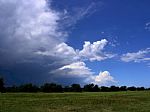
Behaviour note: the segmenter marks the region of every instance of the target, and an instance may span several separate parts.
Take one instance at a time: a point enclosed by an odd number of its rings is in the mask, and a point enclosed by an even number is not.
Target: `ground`
[[[0,112],[150,112],[150,91],[140,91],[136,92],[109,92],[89,93],[84,92],[82,93],[6,93],[0,94]]]

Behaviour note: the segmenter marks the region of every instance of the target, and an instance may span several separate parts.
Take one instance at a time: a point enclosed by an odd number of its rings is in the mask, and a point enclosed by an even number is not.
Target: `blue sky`
[[[5,2],[0,0],[1,5],[0,16],[1,14],[0,25],[1,33],[0,37],[1,41],[0,50],[1,59],[0,66],[0,72],[5,78],[8,84],[17,84],[29,82],[37,83],[50,82],[55,82],[64,84],[77,83],[85,84],[86,83],[94,83],[100,85],[114,85],[141,86],[150,87],[150,20],[150,0],[79,0],[81,1],[73,0],[54,0],[47,2],[44,0],[29,0],[28,2],[15,0],[14,2],[7,1]],[[25,10],[27,7],[33,11]],[[9,9],[8,6],[12,6]]]
[[[84,0],[80,1],[72,0],[68,3],[68,1],[67,0],[61,1],[62,2],[56,0],[56,3],[60,3],[61,7],[68,7],[72,9],[72,8],[89,5],[93,3],[97,4],[99,5],[93,8],[95,8],[95,12],[94,13],[89,11],[89,13],[93,13],[88,15],[84,18],[77,22],[77,23],[68,38],[68,44],[74,47],[75,48],[82,49],[82,45],[85,40],[88,40],[92,42],[95,41],[105,38],[109,41],[113,43],[115,46],[109,46],[109,50],[119,55],[130,52],[135,52],[148,48],[150,45],[150,33],[146,28],[145,30],[146,25],[150,20],[150,9],[149,7],[150,1],[146,0],[140,1],[142,0],[131,0],[133,1],[127,0],[122,1],[120,0],[100,0],[102,1],[97,0],[93,1],[89,0]],[[87,62],[87,66],[97,73],[98,73],[100,69],[102,71],[106,70],[111,71],[111,72],[117,80],[118,79],[119,84],[128,85],[134,85],[141,86],[139,85],[149,86],[149,77],[150,70],[147,64],[149,62],[142,62],[138,63],[130,62],[123,62],[118,58],[114,58],[116,59],[105,60],[101,62]],[[65,2],[64,4],[62,3]]]

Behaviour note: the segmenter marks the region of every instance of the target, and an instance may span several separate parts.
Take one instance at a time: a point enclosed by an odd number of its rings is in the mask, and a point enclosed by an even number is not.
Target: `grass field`
[[[0,112],[150,112],[150,91],[140,92],[112,92],[104,93],[106,92],[94,93],[48,93],[10,93],[0,94]]]

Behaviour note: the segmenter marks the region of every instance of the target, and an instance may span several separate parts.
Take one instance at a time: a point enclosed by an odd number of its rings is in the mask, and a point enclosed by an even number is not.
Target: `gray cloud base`
[[[110,54],[104,53],[102,51],[107,42],[107,40],[98,41],[92,44],[89,43],[88,47],[84,47],[82,51],[75,50],[70,46],[67,45],[64,40],[67,35],[67,32],[59,28],[61,19],[63,14],[54,10],[47,6],[47,2],[44,0],[0,0],[0,44],[0,71],[4,76],[8,85],[11,84],[20,84],[30,82],[38,84],[45,82],[54,82],[66,84],[78,82],[76,83],[89,83],[91,82],[99,84],[103,84],[102,78],[96,80],[97,77],[94,74],[86,65],[83,61],[84,61],[83,57],[89,60],[95,60],[100,61],[109,58],[114,57]],[[108,81],[109,82],[114,82],[113,76],[110,76],[109,72],[104,72],[105,80],[104,80],[106,85]],[[93,46],[93,52],[91,52],[87,49],[92,49]],[[76,71],[85,71],[80,73],[80,74]]]

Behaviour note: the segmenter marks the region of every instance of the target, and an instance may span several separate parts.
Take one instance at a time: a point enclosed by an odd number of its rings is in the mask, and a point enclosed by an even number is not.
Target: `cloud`
[[[125,62],[133,62],[131,61],[136,62],[145,62],[150,61],[149,54],[150,56],[150,48],[146,48],[148,49],[137,51],[139,52],[132,53],[128,53],[124,54],[121,56],[121,60]]]
[[[100,61],[110,58],[114,57],[115,55],[103,52],[105,46],[107,45],[108,41],[105,39],[100,40],[102,41],[97,41],[92,43],[92,44],[88,41],[87,40],[83,46],[83,48],[80,52],[79,50],[79,55],[82,57],[87,59],[91,61],[96,61],[94,60],[99,61]]]
[[[53,73],[58,74],[60,74],[55,77],[59,77],[74,78],[78,79],[78,82],[82,84],[91,83],[93,83],[101,86],[104,85],[109,85],[116,84],[116,82],[114,78],[112,77],[108,71],[100,72],[99,75],[95,75],[94,72],[90,71],[92,70],[88,68],[84,62],[76,62],[69,65],[66,65],[52,72]]]
[[[66,59],[64,58],[70,59],[75,61],[79,60],[83,60],[86,61],[84,60],[97,61],[101,61],[107,59],[112,58],[116,55],[115,54],[111,54],[109,53],[103,52],[105,46],[107,45],[108,41],[106,39],[102,39],[102,40],[94,42],[92,44],[88,41],[85,41],[84,46],[83,44],[83,48],[82,50],[76,49],[74,49],[74,48],[70,46],[65,43],[61,43],[55,46],[55,47],[52,51],[52,49],[49,51],[38,51],[37,54],[38,54],[49,56],[51,55],[55,56],[53,55]]]
[[[107,44],[107,40],[105,39],[100,40],[102,41],[97,41],[92,44],[91,45],[89,41],[88,43],[90,44],[85,44],[83,49],[81,50],[78,49],[76,50],[70,46],[69,46],[65,43],[61,43],[56,46],[55,46],[54,50],[41,52],[37,52],[37,54],[45,56],[54,56],[63,60],[64,62],[60,61],[65,65],[62,65],[61,67],[54,70],[50,71],[50,74],[55,74],[54,78],[55,77],[57,79],[62,78],[60,79],[65,78],[69,79],[70,78],[75,78],[70,80],[72,80],[72,83],[74,79],[78,79],[78,82],[83,83],[92,83],[90,82],[97,84],[101,84],[105,85],[106,84],[115,82],[113,77],[108,74],[105,76],[104,77],[102,72],[102,75],[98,75],[98,76],[93,73],[91,69],[88,68],[84,61],[91,60],[93,61],[94,59],[98,61],[104,60],[112,57],[111,54],[110,57],[105,57],[104,59],[103,54],[107,55],[105,56],[110,56],[105,54],[107,53],[103,53],[102,51],[106,45]],[[110,72],[104,72],[104,74],[108,73]],[[99,76],[99,80],[98,82],[98,78]],[[86,58],[87,60],[83,59]],[[104,79],[104,80],[102,79],[103,77]],[[82,56],[81,54],[82,52]],[[52,51],[54,52],[51,52]],[[97,54],[98,53],[100,54]]]
[[[66,35],[67,37],[67,32],[64,31],[59,29],[60,24],[59,21],[61,18],[61,14],[50,7],[48,7],[47,2],[44,0],[8,0],[0,0],[0,8],[1,6],[0,15],[0,51],[0,72],[5,74],[6,79],[7,79],[9,84],[21,83],[26,82],[38,82],[40,83],[46,81],[51,81],[52,79],[52,75],[48,72],[63,65],[67,62],[63,62],[61,58],[56,57],[53,55],[47,56],[43,56],[36,53],[39,52],[46,52],[53,53],[53,49],[59,44],[63,42],[64,42]]]
[[[27,0],[29,1],[23,0],[16,0],[10,1],[12,0],[3,1],[5,0],[0,0],[0,6],[2,10],[0,12],[1,17],[0,20],[0,39],[1,37],[0,46],[0,54],[2,55],[7,54],[8,56],[2,56],[2,60],[1,63],[4,64],[6,60],[8,64],[13,63],[17,61],[21,61],[24,58],[28,58],[35,57],[34,53],[33,52],[40,50],[47,50],[50,48],[52,48],[57,44],[63,41],[64,37],[67,36],[65,32],[59,30],[59,24],[57,21],[61,18],[59,13],[52,9],[47,7],[47,4],[45,0]],[[7,57],[12,55],[11,56],[10,58]]]
[[[70,8],[69,6],[69,9],[65,9],[64,11],[64,15],[65,15],[63,19],[62,18],[63,24],[63,26],[68,27],[70,27],[78,23],[78,21],[82,20],[82,19],[91,15],[96,12],[99,8],[96,7],[100,7],[104,4],[101,2],[89,2],[91,3],[86,4],[88,3],[84,3],[84,6],[73,6]]]
[[[62,83],[67,81],[71,83],[74,81],[77,82],[85,83],[87,79],[91,79],[94,74],[87,66],[84,61],[88,60],[93,61],[95,60],[100,61],[112,57],[112,55],[104,52],[103,51],[108,41],[104,39],[100,41],[95,42],[92,44],[89,42],[85,42],[82,50],[76,50],[72,47],[65,43],[68,32],[63,29],[59,26],[65,25],[61,21],[65,15],[51,8],[51,6],[48,6],[46,0],[0,0],[0,34],[0,72],[5,74],[4,78],[5,77],[9,84],[24,83],[31,82],[35,83],[52,82],[57,82]],[[82,16],[86,15],[90,7],[81,13]],[[65,79],[69,77],[69,81]]]
[[[150,31],[150,22],[149,22],[145,24],[145,29],[149,31]]]
[[[89,68],[85,66],[87,65],[85,63],[80,61],[81,62],[75,62],[68,65],[66,65],[60,68],[53,72],[57,72],[60,76],[71,77],[77,77],[75,78],[79,77],[77,78],[89,77],[89,75],[93,74]]]
[[[113,78],[108,71],[103,71],[105,72],[100,72],[99,75],[95,76],[92,76],[93,82],[94,84],[103,85],[109,85],[114,84],[117,82],[114,80],[114,76]]]
[[[76,51],[72,47],[67,45],[67,44],[63,42],[59,44],[58,44],[49,50],[45,51],[37,51],[36,54],[44,56],[48,56],[55,57],[59,59],[63,59],[61,60],[65,61],[65,64],[71,63],[75,61],[79,60],[80,57],[78,56]]]

